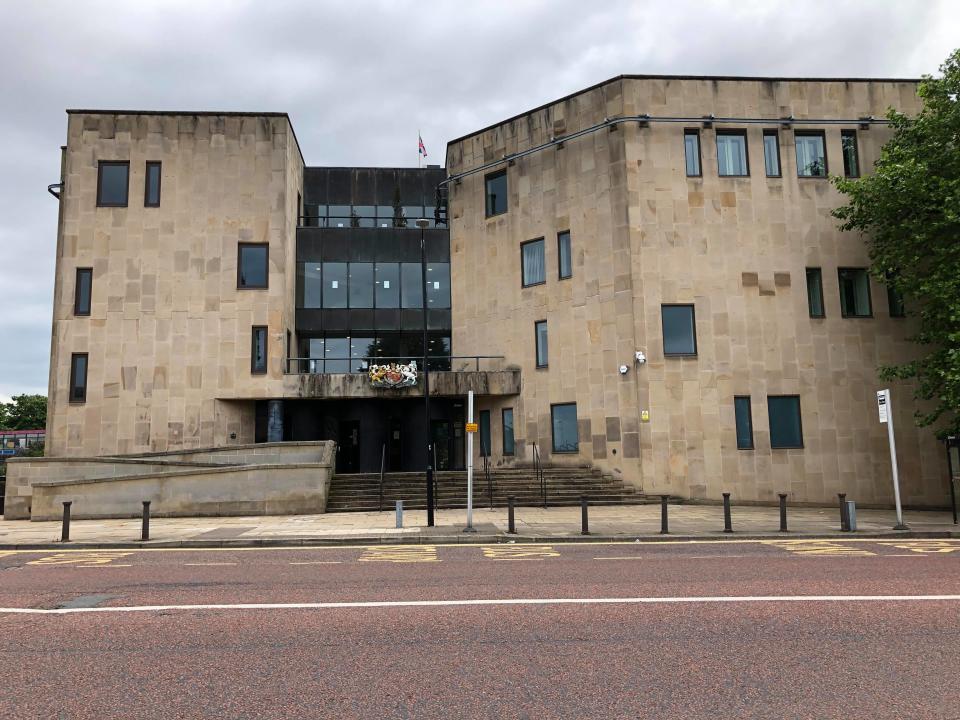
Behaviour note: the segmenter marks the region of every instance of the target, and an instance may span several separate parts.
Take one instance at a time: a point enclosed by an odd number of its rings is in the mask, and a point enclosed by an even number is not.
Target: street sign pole
[[[467,525],[464,531],[469,533],[476,532],[472,522],[473,518],[473,438],[474,434],[473,430],[474,416],[474,394],[471,389],[468,393],[468,427],[466,432],[467,438]]]
[[[888,436],[891,460],[895,504],[897,521],[894,530],[908,530],[909,528],[903,521],[899,484],[899,477],[896,450],[892,407],[889,388],[877,392],[878,409],[880,422],[887,425]]]

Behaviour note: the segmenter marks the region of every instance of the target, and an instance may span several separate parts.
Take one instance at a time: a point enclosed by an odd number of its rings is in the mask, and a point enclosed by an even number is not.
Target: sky
[[[0,309],[0,400],[22,393],[47,393],[58,202],[44,190],[59,179],[59,147],[66,142],[66,108],[257,111],[289,112],[308,165],[415,166],[419,129],[432,162],[442,164],[447,141],[619,74],[665,74],[830,77],[915,77],[933,73],[960,41],[960,3],[943,0],[803,0],[684,0],[589,3],[579,0],[315,2],[200,0],[155,2],[0,0]]]

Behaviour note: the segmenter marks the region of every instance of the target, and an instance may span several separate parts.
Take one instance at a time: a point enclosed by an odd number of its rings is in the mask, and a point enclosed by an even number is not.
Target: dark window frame
[[[237,248],[237,290],[261,290],[269,288],[269,243],[257,242],[239,242]],[[264,248],[266,251],[264,284],[260,285],[242,284],[242,263],[243,249],[248,247],[257,248]]]
[[[96,206],[113,208],[118,207],[129,207],[130,161],[114,161],[100,160],[98,162],[97,199]],[[103,168],[108,166],[122,166],[126,168],[126,201],[122,203],[111,203],[103,202],[102,198],[103,182]]]
[[[685,128],[683,133],[684,139],[683,147],[684,153],[684,164],[686,177],[691,178],[703,178],[702,145],[699,128]],[[690,174],[687,170],[686,139],[689,134],[697,138],[697,168],[699,172],[695,174]]]
[[[557,233],[558,269],[558,280],[572,279],[573,275],[572,237],[570,230],[564,230]],[[566,236],[569,253],[569,274],[563,275],[563,268],[562,259],[563,255],[562,248],[562,237]]]
[[[507,213],[509,209],[509,181],[507,177],[507,168],[502,169],[489,173],[484,176],[484,189],[485,211],[485,217],[488,218],[496,217]],[[488,190],[488,186],[490,181],[498,178],[502,176],[505,179],[507,187],[504,210],[491,213],[489,200],[490,194]]]
[[[752,417],[752,401],[750,395],[734,395],[735,422],[735,431],[737,447],[738,450],[755,450],[754,427]],[[736,417],[737,413],[738,401],[745,401],[746,411],[747,413],[746,418],[749,429],[749,445],[741,445],[739,432],[737,432],[737,421]]]
[[[717,165],[718,177],[725,178],[735,178],[750,177],[750,164],[748,140],[747,129],[725,128],[715,130],[715,143],[717,158]],[[743,138],[744,148],[744,155],[746,166],[746,172],[743,174],[720,174],[720,165],[719,142],[717,142],[717,138],[722,136],[738,136]]]
[[[820,137],[822,142],[824,166],[824,172],[820,175],[815,175],[801,174],[798,162],[796,170],[798,178],[804,179],[829,180],[829,161],[825,130],[794,130],[794,156],[796,160],[796,137]]]
[[[808,314],[811,319],[824,319],[826,316],[826,312],[823,289],[823,275],[821,267],[806,267],[805,272],[807,294]],[[812,306],[810,302],[810,289],[809,274],[814,271],[819,275],[819,301],[821,310],[821,314],[814,314]]]
[[[78,317],[86,317],[91,316],[93,268],[85,267],[76,267],[75,282],[74,315]],[[87,300],[88,304],[84,311],[80,305],[81,276],[86,275],[89,279],[88,297]]]
[[[161,201],[162,179],[162,161],[147,161],[145,166],[144,185],[144,207],[160,207]],[[156,194],[157,199],[155,203],[149,202],[150,192],[150,171],[152,167],[158,168]]]
[[[694,303],[661,303],[661,339],[664,340],[663,345],[663,353],[665,358],[677,357],[675,358],[694,357],[698,357],[698,346],[696,326],[696,312]],[[665,333],[663,323],[664,318],[663,311],[663,307],[689,307],[691,310],[691,316],[693,328],[693,353],[682,353],[666,352]]]
[[[264,325],[254,325],[251,329],[251,375],[265,375],[268,371],[268,326]],[[263,332],[263,358],[262,367],[258,366],[256,357],[257,341],[257,337],[259,332]]]
[[[516,447],[515,432],[515,415],[512,407],[501,409],[501,416],[502,454],[505,456],[515,456]],[[507,449],[507,437],[505,417],[509,411],[511,419],[510,426],[510,442],[511,448],[509,453]]]
[[[526,241],[520,243],[521,264],[521,288],[527,288],[546,284],[546,253],[545,238],[542,237]],[[540,243],[542,250],[544,260],[543,265],[543,280],[530,283],[525,283],[525,278],[526,274],[525,270],[524,251],[525,247],[536,243]]]
[[[802,418],[801,398],[799,394],[781,394],[779,395],[770,395],[767,397],[768,419],[768,431],[772,423],[770,423],[771,415],[770,410],[771,406],[770,399],[791,398],[796,398],[797,419],[800,438],[800,444],[796,445],[773,445],[772,429],[770,432],[771,449],[804,449]]]
[[[764,168],[766,177],[771,178],[779,178],[783,177],[783,168],[779,140],[779,131],[776,129],[764,129],[762,134],[763,142],[763,149],[766,154],[766,138],[773,137],[775,141],[774,144],[776,151],[776,156],[778,173],[773,175],[766,173],[766,155],[764,157]]]
[[[84,404],[86,401],[87,389],[89,382],[89,353],[71,353],[70,377],[68,395],[69,404]],[[82,389],[82,394],[77,392],[77,362],[79,358],[84,358],[84,381]]]
[[[867,268],[861,267],[837,267],[838,289],[841,303],[841,317],[845,319],[871,319],[874,317],[872,301],[872,290],[870,280],[870,274]],[[843,283],[841,275],[844,271],[854,271],[863,272],[866,278],[867,296],[868,311],[867,314],[851,314],[844,311],[843,292]]]
[[[549,330],[546,319],[544,319],[535,321],[534,325],[535,343],[535,365],[537,369],[544,369],[549,367],[549,351],[548,347],[549,341]],[[547,362],[543,364],[540,364],[540,340],[539,327],[542,323],[547,329],[547,346],[545,349],[545,353]]]
[[[480,447],[480,457],[490,457],[492,454],[492,441],[491,414],[489,409],[484,409],[479,411],[478,418],[478,440]]]
[[[551,427],[551,454],[563,454],[574,455],[579,453],[579,416],[577,410],[577,404],[575,400],[574,402],[551,403],[550,407]],[[556,445],[555,423],[554,414],[556,408],[561,407],[568,407],[573,405],[576,419],[575,426],[577,433],[577,447],[572,450],[557,450]]]
[[[856,130],[850,129],[843,129],[841,132],[841,153],[843,161],[844,171],[844,177],[852,179],[861,177],[860,167],[859,144]],[[856,172],[851,174],[846,149],[844,143],[845,139],[852,137],[854,160],[856,164]]]

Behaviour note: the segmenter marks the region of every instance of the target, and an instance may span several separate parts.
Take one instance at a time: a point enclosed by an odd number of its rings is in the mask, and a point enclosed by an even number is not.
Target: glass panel
[[[449,357],[451,354],[451,338],[448,336],[439,336],[431,335],[428,339],[428,345],[429,365],[431,370],[450,370],[451,364]]]
[[[515,451],[514,429],[513,412],[513,408],[506,408],[502,410],[502,433],[503,437],[502,442],[504,455],[514,455]]]
[[[395,362],[399,359],[405,359],[407,355],[402,336],[398,333],[385,333],[377,337],[377,356],[385,359],[384,362]],[[422,357],[422,352],[411,354]]]
[[[809,316],[816,318],[821,318],[825,316],[823,303],[822,274],[820,268],[807,268],[806,274]]]
[[[321,265],[314,263],[303,263],[303,294],[302,307],[307,308],[318,308],[322,307],[322,284],[321,280],[322,274]]]
[[[373,308],[374,292],[373,263],[349,263],[349,308]]]
[[[423,308],[422,291],[423,280],[422,275],[422,266],[418,263],[401,263],[401,308],[418,308]]]
[[[826,175],[826,165],[823,136],[819,134],[813,135],[805,135],[795,134],[798,176],[815,176],[820,177]]]
[[[691,132],[685,132],[684,139],[686,174],[688,176],[701,176],[700,162],[699,133],[695,131]]]
[[[267,367],[266,328],[262,327],[254,327],[252,333],[251,373],[265,373]]]
[[[668,306],[664,305],[662,309],[662,317],[664,348],[664,355],[696,355],[694,309],[692,305],[676,305]]]
[[[76,278],[75,315],[89,315],[91,310],[92,269],[78,269]]]
[[[406,220],[406,227],[417,227],[415,221],[419,219],[425,218],[423,206],[403,206],[402,209],[403,215]],[[432,213],[430,215],[432,218]]]
[[[375,268],[375,304],[377,308],[398,308],[400,300],[399,263],[376,263]]]
[[[851,130],[846,130],[841,132],[841,139],[844,163],[844,172],[846,177],[858,177],[859,173],[858,150],[856,132]]]
[[[389,205],[385,206],[377,206],[376,210],[377,214],[377,227],[383,228],[390,227],[394,227],[394,208]]]
[[[161,168],[160,163],[148,162],[146,165],[145,190],[145,205],[152,206],[159,206],[160,202],[160,190]]]
[[[486,213],[487,217],[503,213],[507,211],[507,191],[508,193],[506,170],[501,172],[487,176],[485,184],[486,196]]]
[[[329,373],[346,373],[350,371],[350,342],[349,338],[343,337],[328,337],[325,338],[324,366],[324,372]]]
[[[746,136],[741,134],[724,134],[718,133],[716,137],[718,160],[718,172],[720,176],[748,176],[746,148]]]
[[[308,346],[308,350],[306,356],[312,359],[307,364],[306,372],[315,374],[323,372],[323,362],[325,343],[324,339],[320,338],[311,338],[307,340]]]
[[[800,407],[800,401],[798,396],[774,396],[768,398],[768,407],[771,448],[797,448],[803,446],[802,437]]]
[[[87,367],[88,357],[84,354],[72,355],[71,366],[71,377],[70,400],[74,402],[85,402],[87,379]]]
[[[535,325],[536,361],[537,367],[544,367],[548,365],[548,330],[546,321],[538,321]]]
[[[267,288],[268,246],[262,243],[261,245],[241,245],[239,249],[239,288]]]
[[[347,288],[348,280],[347,263],[335,262],[323,263],[323,286],[322,307],[327,308],[346,308],[348,304],[348,292]]]
[[[350,205],[330,205],[328,208],[328,227],[338,228],[350,227],[351,209]]]
[[[101,163],[99,167],[100,172],[98,204],[106,206],[126,206],[128,202],[128,183],[129,167],[128,163],[116,164]]]
[[[735,414],[737,445],[738,449],[753,449],[754,445],[753,440],[753,435],[751,411],[751,403],[749,395],[748,396],[735,397]]]
[[[842,316],[847,317],[869,317],[872,313],[869,286],[869,277],[865,269],[838,269]]]
[[[450,288],[450,263],[429,263],[427,267],[427,296],[429,309],[446,309],[451,307]]]
[[[764,131],[763,139],[764,149],[765,172],[767,177],[779,177],[781,174],[779,152],[778,136],[776,132]]]
[[[578,452],[578,436],[576,403],[556,405],[551,407],[552,423],[552,435],[553,453]]]
[[[559,277],[563,279],[572,277],[572,258],[570,234],[569,231],[558,233],[558,251]]]
[[[545,270],[545,259],[544,242],[542,239],[537,241],[527,242],[521,246],[522,258],[522,265],[523,285],[527,286],[542,283],[546,281]]]
[[[364,358],[374,355],[376,348],[374,339],[370,337],[351,337],[350,342],[351,372],[363,372],[366,368],[367,362]]]

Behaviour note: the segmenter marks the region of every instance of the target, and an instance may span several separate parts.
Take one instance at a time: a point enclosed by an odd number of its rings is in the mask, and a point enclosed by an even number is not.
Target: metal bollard
[[[70,518],[72,501],[63,501],[63,512],[62,525],[61,542],[70,542]]]
[[[403,526],[403,500],[396,500],[396,528],[401,529]]]
[[[661,534],[669,534],[668,523],[668,503],[669,495],[661,495]]]
[[[588,525],[588,500],[587,496],[581,496],[581,510],[582,520],[581,535],[590,535]]]
[[[143,501],[142,525],[141,538],[142,541],[149,541],[150,521],[150,501]]]
[[[508,534],[516,534],[515,521],[515,497],[509,495],[508,500]]]
[[[857,530],[856,509],[855,501],[846,501],[847,511],[847,522],[849,531],[853,532]]]
[[[850,528],[849,523],[849,518],[847,514],[846,495],[845,493],[838,493],[838,498],[840,506],[840,527],[841,531],[849,531]]]
[[[787,519],[787,505],[786,507],[787,494],[783,493],[778,494],[779,498],[780,520],[780,532],[788,532]]]
[[[724,533],[733,533],[730,505],[730,493],[728,492],[721,493],[723,497],[724,517]]]

